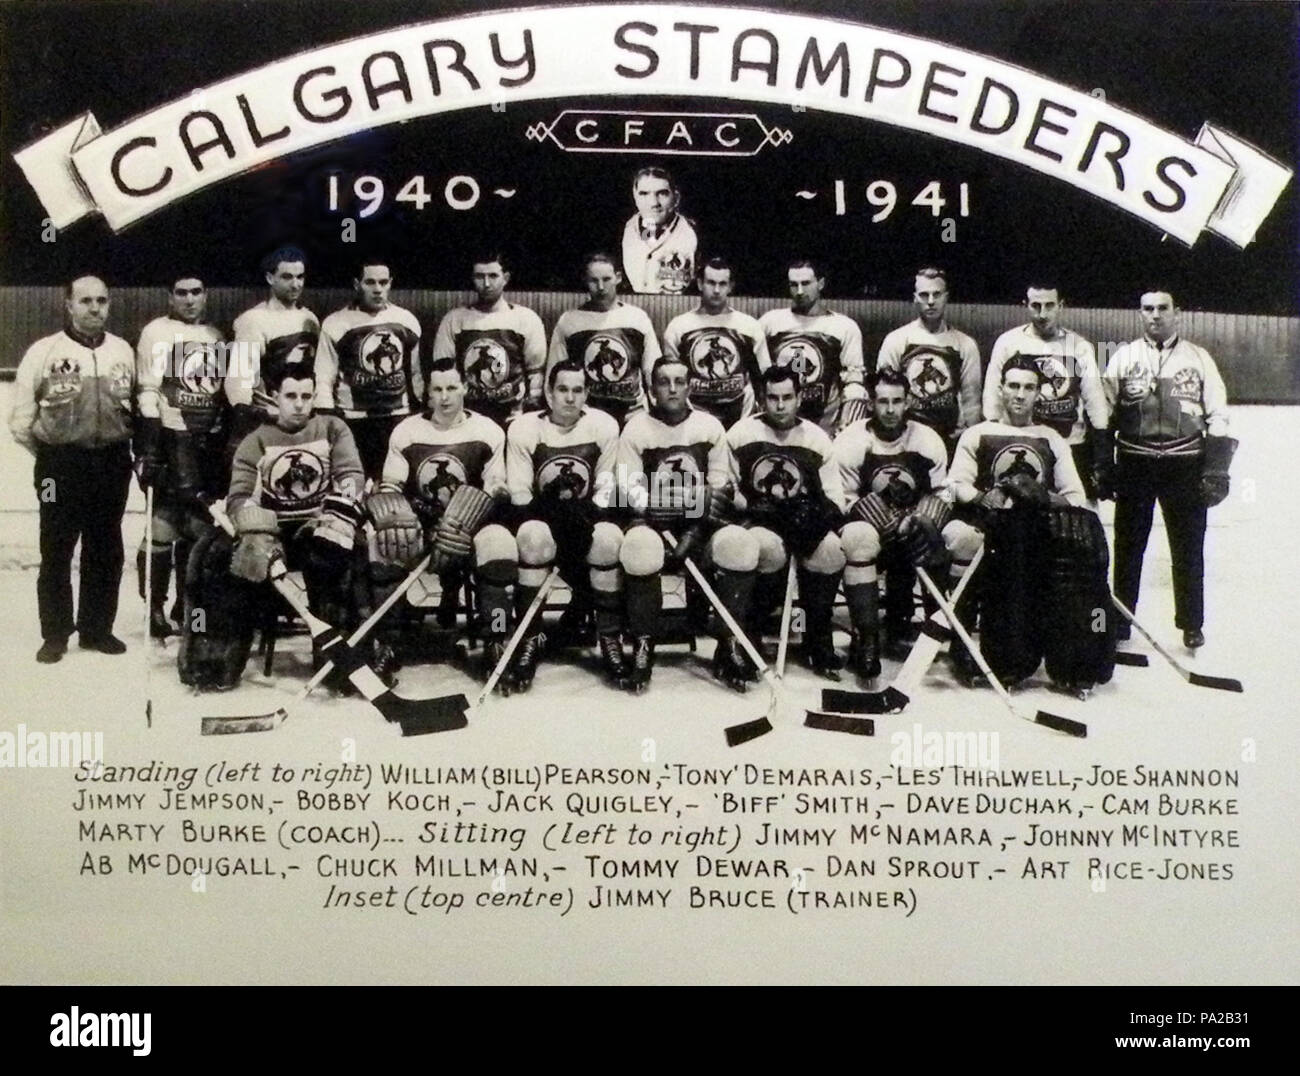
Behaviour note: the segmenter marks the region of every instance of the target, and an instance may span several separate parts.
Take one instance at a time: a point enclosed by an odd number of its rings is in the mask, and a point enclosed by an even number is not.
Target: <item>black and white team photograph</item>
[[[0,595],[3,599],[0,870],[6,984],[731,984],[1225,986],[1296,983],[1294,654],[1300,633],[1288,459],[1300,428],[1295,4],[824,1],[795,5],[348,3],[19,1],[0,5]],[[1203,1021],[1157,1032],[1183,1047],[1252,1031]],[[1077,1043],[1119,1052],[1129,1013]]]

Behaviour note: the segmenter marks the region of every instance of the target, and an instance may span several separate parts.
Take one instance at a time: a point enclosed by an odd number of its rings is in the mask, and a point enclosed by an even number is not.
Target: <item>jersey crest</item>
[[[766,453],[758,456],[749,468],[748,483],[759,495],[773,501],[781,501],[793,498],[803,492],[804,486],[801,470],[795,462],[783,453]]]
[[[312,446],[294,446],[280,451],[270,450],[263,466],[263,499],[266,507],[278,511],[301,511],[312,506],[322,500],[328,480],[329,470],[328,464]]]
[[[585,499],[591,495],[593,486],[591,461],[583,454],[572,449],[555,449],[539,445],[538,458],[536,470],[536,482],[539,491],[562,500],[574,500]]]
[[[908,385],[908,399],[909,411],[914,417],[944,431],[955,429],[960,413],[957,394],[960,366],[960,356],[956,349],[923,343],[910,346],[901,359],[900,366]]]
[[[983,436],[976,451],[977,472],[976,487],[982,490],[992,489],[1000,480],[1024,475],[1050,489],[1054,488],[1054,455],[1048,441],[1041,437],[999,434]]]

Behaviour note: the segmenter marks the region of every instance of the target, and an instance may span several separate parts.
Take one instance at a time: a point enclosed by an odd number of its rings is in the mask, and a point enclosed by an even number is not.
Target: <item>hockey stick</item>
[[[472,711],[477,713],[489,697],[507,667],[527,629],[540,610],[559,576],[559,567],[552,567],[506,645],[496,665],[491,672],[483,688],[473,704]]]
[[[794,557],[790,556],[783,606],[776,664],[776,675],[779,680],[784,680],[789,634],[791,624],[793,600],[796,578],[796,565]]]
[[[936,657],[943,643],[951,637],[950,631],[943,626],[943,612],[937,608],[921,625],[920,634],[900,669],[888,686],[880,691],[864,692],[824,689],[822,693],[823,710],[850,714],[888,714],[901,712],[910,700],[910,692],[915,691]],[[950,598],[954,606],[973,577],[984,555],[982,544],[965,570]]]
[[[1040,710],[1033,716],[1021,711],[1005,688],[993,673],[981,652],[959,620],[952,606],[944,598],[923,567],[917,567],[917,575],[947,618],[951,627],[967,648],[978,666],[1002,701],[1016,717],[1076,737],[1087,737],[1087,727],[1083,723]]]
[[[773,731],[771,720],[778,706],[781,696],[781,686],[771,670],[691,558],[683,557],[683,563],[727,628],[741,645],[770,689],[771,697],[767,712],[760,718],[728,727],[724,732],[728,745],[734,747]],[[670,549],[677,549],[677,540],[666,530],[662,536]]]
[[[146,491],[145,555],[144,590],[144,633],[146,716],[147,728],[152,728],[152,703],[151,674],[152,654],[151,621],[153,572],[153,525],[154,489],[151,482]]]
[[[1134,614],[1112,594],[1113,605],[1128,621],[1177,672],[1188,682],[1196,686],[1241,693],[1245,690],[1240,681],[1233,678],[1209,676],[1195,672],[1186,668],[1161,645],[1137,620]]]

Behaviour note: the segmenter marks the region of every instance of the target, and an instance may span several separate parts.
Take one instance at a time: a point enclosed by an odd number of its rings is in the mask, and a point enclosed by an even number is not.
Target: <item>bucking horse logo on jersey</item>
[[[301,508],[320,498],[324,491],[326,469],[318,455],[309,449],[299,447],[289,449],[277,454],[271,461],[266,473],[264,488],[272,501],[288,509]]]
[[[416,483],[422,499],[440,508],[445,508],[455,490],[468,479],[462,461],[452,454],[436,453],[425,458],[420,464],[416,473]]]
[[[803,488],[803,481],[798,467],[794,462],[781,455],[769,454],[758,457],[752,467],[750,473],[750,485],[761,495],[771,500],[778,501],[789,500],[799,495]]]

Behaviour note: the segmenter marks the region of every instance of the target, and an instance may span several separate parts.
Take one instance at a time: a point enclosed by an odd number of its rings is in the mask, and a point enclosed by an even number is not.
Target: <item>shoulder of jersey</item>
[[[619,432],[619,422],[608,413],[598,408],[588,408],[585,412],[585,420],[597,433],[609,436],[617,437]]]
[[[516,441],[528,438],[536,439],[544,421],[543,412],[537,411],[530,411],[518,415],[509,422],[505,432],[507,441]],[[476,414],[475,417],[483,417]]]
[[[466,432],[478,436],[491,445],[504,444],[505,433],[496,422],[477,412],[466,411],[467,419],[465,426]]]

